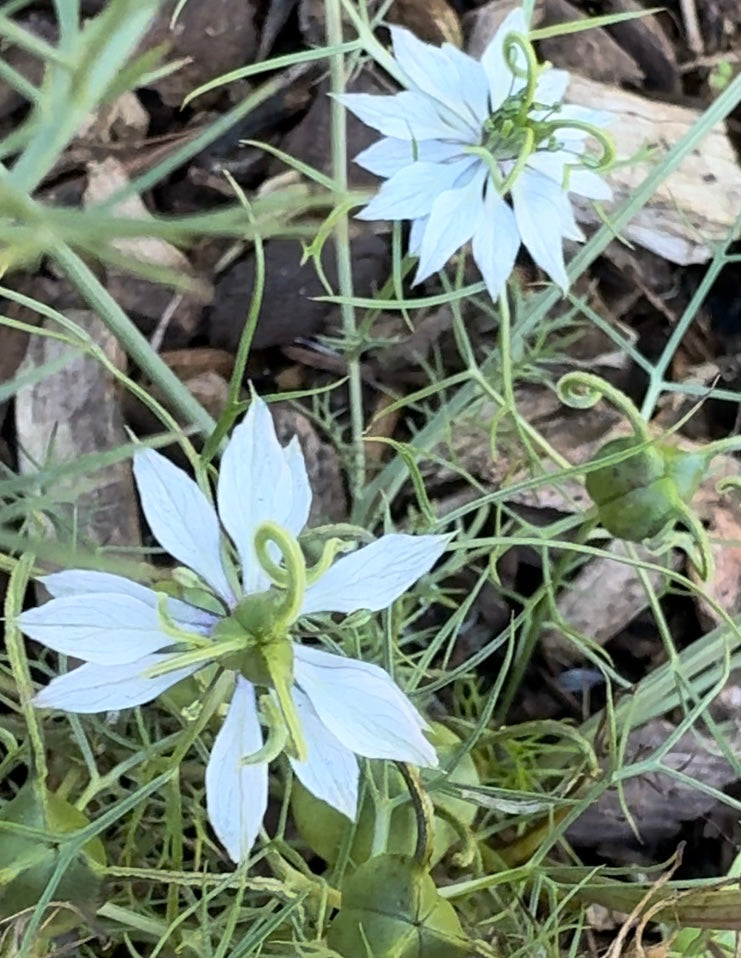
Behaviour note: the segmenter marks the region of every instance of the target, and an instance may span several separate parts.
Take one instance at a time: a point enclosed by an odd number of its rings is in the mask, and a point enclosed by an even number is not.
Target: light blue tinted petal
[[[611,200],[613,196],[612,189],[602,177],[593,171],[584,169],[571,170],[568,185],[568,191],[596,200]]]
[[[512,186],[512,195],[517,226],[523,242],[533,259],[563,291],[567,291],[569,284],[565,268],[562,245],[562,206],[563,192],[557,184],[548,178],[525,169]]]
[[[174,640],[162,630],[156,610],[146,603],[127,595],[97,593],[90,595],[70,596],[53,600],[23,613],[18,619],[18,624],[27,635],[57,652],[102,665],[114,666],[132,662],[172,644]]]
[[[420,247],[420,258],[414,284],[418,283],[439,270],[460,247],[469,241],[476,230],[483,214],[483,188],[487,173],[486,168],[482,166],[466,185],[441,193],[433,205]]]
[[[177,560],[195,572],[227,603],[233,602],[233,595],[224,572],[221,557],[221,536],[216,512],[193,480],[163,456],[153,450],[147,449],[135,454],[133,469],[144,513],[152,533],[163,548]]]
[[[254,546],[254,538],[258,527],[268,519],[283,526],[293,507],[293,479],[284,451],[277,438],[272,417],[267,405],[259,397],[255,397],[244,419],[234,430],[222,457],[218,485],[218,503],[221,520],[236,545],[241,560],[243,583],[246,594],[262,590],[269,585],[270,579],[258,564]]]
[[[445,43],[442,47],[442,51],[451,64],[457,74],[460,88],[473,116],[475,132],[477,136],[477,142],[480,135],[483,123],[489,116],[489,85],[485,70],[480,62],[451,44]]]
[[[461,145],[457,143],[437,140],[410,141],[386,137],[371,145],[355,157],[355,162],[376,175],[389,178],[405,167],[415,162],[441,163],[456,158],[463,158]]]
[[[504,57],[504,40],[510,32],[520,33],[526,36],[528,32],[526,19],[522,10],[518,8],[509,13],[482,54],[481,63],[487,75],[489,86],[490,108],[492,114],[499,110],[506,99],[524,87],[523,79],[516,79]],[[524,55],[518,50],[517,65],[524,69],[525,65]]]
[[[527,161],[527,167],[538,172],[554,181],[557,185],[563,189],[565,174],[565,167],[574,163],[574,155],[564,150],[554,151],[541,150],[531,154]]]
[[[453,125],[441,114],[433,100],[415,91],[403,91],[392,96],[368,94],[341,94],[336,97],[339,101],[365,124],[376,129],[385,136],[408,140],[443,139],[459,139],[461,134],[458,124]]]
[[[347,556],[338,559],[318,582],[307,589],[302,608],[302,615],[320,612],[337,612],[348,613],[362,609],[377,611],[387,607],[430,569],[443,553],[450,540],[450,536],[389,534]]]
[[[391,25],[390,29],[395,57],[413,87],[436,100],[446,112],[449,123],[459,129],[463,138],[478,139],[484,117],[477,115],[471,106],[471,102],[480,102],[481,94],[485,97],[488,91],[487,77],[480,63],[462,52],[459,56],[470,60],[470,66],[464,71],[440,48],[423,42],[407,29]]]
[[[567,71],[550,68],[542,72],[536,84],[535,101],[549,106],[558,104],[562,101],[571,77]]]
[[[355,754],[343,746],[339,741],[322,723],[306,695],[295,686],[291,693],[299,715],[302,730],[307,747],[307,761],[301,762],[289,756],[291,766],[304,787],[316,797],[351,819],[356,819],[359,771]]]
[[[77,595],[91,595],[95,593],[108,593],[129,596],[147,604],[152,608],[157,608],[162,594],[148,587],[118,575],[94,570],[66,570],[43,577],[39,580],[54,599]],[[220,617],[175,598],[168,597],[166,607],[168,615],[178,623],[202,634],[209,634]]]
[[[292,503],[290,511],[283,523],[284,527],[297,537],[307,523],[312,500],[312,492],[308,477],[303,453],[298,439],[295,435],[284,449],[284,456],[292,482]]]
[[[574,120],[601,128],[609,126],[614,120],[614,116],[607,112],[574,105],[567,104],[562,106],[557,118],[561,120]],[[589,135],[588,131],[580,129],[558,127],[554,134],[557,140],[563,142],[580,141],[586,139]]]
[[[420,217],[413,220],[410,227],[408,245],[408,253],[412,256],[418,256],[420,251],[424,235],[429,219],[429,215]]]
[[[262,746],[262,738],[253,685],[238,675],[233,697],[223,724],[215,739],[205,776],[208,816],[215,833],[233,861],[238,863],[247,857],[257,837],[267,807],[268,797],[268,769],[265,763],[243,765],[242,760],[258,751]]]
[[[516,258],[520,245],[520,236],[512,209],[498,194],[493,184],[489,182],[486,192],[483,215],[478,228],[473,237],[472,248],[473,257],[481,273],[490,295],[495,301],[504,289],[514,267]]]
[[[124,665],[111,666],[88,663],[54,679],[35,696],[32,703],[38,708],[55,708],[70,712],[89,714],[99,712],[125,709],[149,702],[184,678],[199,670],[200,665],[177,669],[155,678],[149,678],[146,674],[148,670],[175,656],[154,654]]]
[[[346,748],[363,757],[404,761],[423,766],[435,767],[438,763],[436,752],[421,732],[427,724],[389,675],[377,666],[330,654],[314,648],[298,646],[294,649],[294,674],[296,683],[309,699],[321,722]]]
[[[585,236],[575,219],[573,210],[567,194],[562,192],[560,199],[561,225],[561,233],[563,237],[578,242],[584,242]]]
[[[429,214],[436,199],[442,192],[453,187],[460,176],[464,174],[479,162],[475,157],[467,157],[463,159],[443,164],[416,162],[404,168],[382,184],[378,193],[368,205],[356,215],[360,219],[367,220],[388,219],[393,220],[412,219]]]

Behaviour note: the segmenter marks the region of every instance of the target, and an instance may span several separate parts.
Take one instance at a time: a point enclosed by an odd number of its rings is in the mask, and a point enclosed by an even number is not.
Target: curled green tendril
[[[184,643],[194,648],[214,648],[210,638],[198,635],[183,628],[176,623],[169,614],[167,607],[169,597],[164,593],[157,593],[157,614],[161,631],[178,642]]]
[[[295,537],[286,530],[274,522],[266,521],[259,526],[255,535],[254,546],[259,563],[275,584],[284,590],[275,610],[275,632],[280,632],[294,623],[300,614],[307,585],[306,563],[300,546]],[[267,551],[270,544],[275,545],[279,552],[284,568],[274,562]]]
[[[525,119],[535,99],[537,81],[542,68],[538,63],[533,46],[527,38],[521,34],[514,32],[505,37],[503,49],[507,64],[513,75],[519,79],[524,79],[526,84],[525,88],[521,95],[522,99],[520,114],[521,118]],[[524,70],[517,66],[515,52],[518,48],[524,55],[526,62]]]
[[[435,809],[431,799],[423,785],[418,769],[404,762],[396,761],[395,763],[404,780],[406,786],[409,791],[412,804],[414,811],[417,831],[414,855],[415,862],[423,868],[429,868],[434,848],[434,831]]]
[[[564,404],[577,409],[590,409],[602,398],[609,400],[629,421],[637,435],[648,443],[654,442],[647,425],[637,408],[626,395],[596,375],[579,372],[565,374],[556,385],[558,397]]]
[[[336,557],[344,549],[344,544],[342,540],[337,538],[332,538],[324,544],[320,559],[311,567],[306,572],[306,576],[307,586],[313,585],[327,572],[333,563]]]
[[[269,695],[263,695],[260,700],[260,709],[262,717],[267,728],[267,735],[263,746],[255,752],[241,759],[241,766],[269,763],[273,761],[284,751],[289,740],[288,730],[280,710]]]
[[[574,129],[586,132],[600,145],[602,152],[600,156],[586,153],[580,156],[578,165],[588,167],[592,170],[600,173],[605,172],[613,166],[617,158],[617,152],[615,144],[611,136],[605,131],[593,125],[583,121],[568,119],[561,120],[557,119],[548,123],[546,136],[553,136],[558,138],[558,131],[562,129]]]
[[[698,548],[700,562],[697,566],[697,570],[702,580],[707,581],[711,579],[714,569],[714,562],[711,545],[708,535],[702,523],[688,505],[683,503],[683,508],[678,508],[678,518],[689,530],[690,536]]]
[[[522,172],[529,158],[535,150],[535,134],[532,128],[528,127],[523,130],[524,138],[520,151],[514,166],[504,181],[501,187],[500,194],[505,195],[510,189]]]

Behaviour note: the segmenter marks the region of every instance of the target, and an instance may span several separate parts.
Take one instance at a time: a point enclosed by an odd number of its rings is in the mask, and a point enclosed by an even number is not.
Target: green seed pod
[[[588,494],[597,506],[602,506],[632,492],[637,489],[647,487],[653,482],[664,477],[666,469],[665,461],[658,447],[645,445],[640,437],[633,435],[609,441],[600,448],[596,458],[601,459],[643,445],[637,453],[618,462],[595,469],[587,474],[585,484]]]
[[[312,850],[331,865],[335,864],[346,835],[353,826],[345,816],[307,791],[296,781],[291,794],[292,815],[299,833]],[[371,857],[375,828],[375,808],[371,795],[366,793],[360,807],[349,857],[349,867],[354,868]],[[391,813],[387,846],[400,854],[412,854],[416,838],[415,814],[410,801],[396,806]],[[437,809],[443,810],[449,818],[460,823],[463,828],[471,826],[478,810],[473,803],[445,794],[432,793],[431,797]],[[445,818],[435,817],[432,865],[436,864],[460,840],[457,831]],[[395,767],[375,762],[371,766],[371,774],[379,788],[385,774],[390,799],[409,793],[404,780]],[[430,738],[443,764],[460,748],[461,741],[457,735],[439,723],[434,723]],[[473,759],[467,754],[460,759],[451,777],[451,782],[463,785],[478,786],[480,782]]]
[[[472,947],[451,904],[440,896],[429,873],[410,856],[384,854],[373,858],[363,864],[342,884],[342,908],[331,925],[327,938],[327,944],[345,958],[464,958],[472,953]]]
[[[59,848],[57,844],[40,836],[34,837],[3,828],[0,832],[0,918],[4,919],[37,904],[58,864]],[[89,824],[88,819],[68,801],[50,792],[43,793],[37,782],[30,782],[23,786],[15,797],[0,809],[0,822],[22,825],[58,835],[75,831]],[[106,864],[104,845],[96,836],[86,843],[75,858],[71,860],[53,894],[53,901],[64,901],[94,911],[97,906],[102,884],[101,868]]]

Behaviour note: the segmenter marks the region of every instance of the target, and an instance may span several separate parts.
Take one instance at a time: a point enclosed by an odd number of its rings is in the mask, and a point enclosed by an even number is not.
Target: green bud
[[[384,854],[373,858],[363,864],[342,884],[342,906],[328,933],[327,944],[345,958],[463,958],[474,953],[451,904],[440,896],[430,874],[410,856]]]
[[[24,835],[2,827],[0,834],[0,918],[4,919],[37,904],[58,864],[59,848],[56,843],[41,836]],[[28,782],[15,797],[0,809],[0,822],[16,824],[55,834],[71,833],[89,825],[88,819],[69,802],[53,793],[42,791],[37,782]],[[63,901],[94,911],[97,906],[102,884],[101,868],[106,864],[105,848],[98,837],[89,840],[70,862],[53,894],[53,901]]]

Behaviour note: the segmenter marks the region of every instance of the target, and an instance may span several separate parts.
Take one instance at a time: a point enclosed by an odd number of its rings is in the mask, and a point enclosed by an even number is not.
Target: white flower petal
[[[420,259],[413,286],[439,270],[459,248],[469,241],[477,229],[483,213],[483,188],[487,173],[486,168],[482,165],[466,185],[442,192],[433,205],[420,247]]]
[[[561,228],[561,233],[563,237],[577,242],[583,242],[586,238],[583,232],[576,222],[572,206],[567,194],[562,192],[560,198]]]
[[[478,228],[473,237],[472,248],[473,256],[491,296],[495,300],[499,297],[514,268],[516,258],[520,245],[520,236],[512,209],[498,194],[494,186],[490,181],[487,185],[483,214]]]
[[[517,7],[507,15],[483,53],[480,61],[486,73],[489,84],[490,112],[495,113],[509,96],[519,91],[524,85],[524,80],[514,76],[504,56],[504,41],[509,33],[519,33],[527,37],[528,27],[523,10]],[[519,68],[525,69],[524,54],[519,50],[515,62]]]
[[[306,524],[308,519],[312,500],[312,492],[307,473],[304,456],[298,439],[295,435],[283,450],[285,460],[291,477],[292,487],[292,503],[290,513],[284,518],[283,526],[294,535],[298,536]]]
[[[562,101],[571,77],[567,71],[551,68],[547,68],[540,75],[536,84],[535,95],[535,102],[549,106],[554,105]]]
[[[450,118],[442,115],[430,98],[416,91],[403,91],[392,96],[369,94],[341,94],[336,97],[340,102],[364,123],[376,129],[385,136],[406,140],[447,139],[459,140],[461,135],[460,125],[456,123],[451,126]]]
[[[523,242],[533,259],[564,292],[568,289],[569,283],[565,268],[562,245],[562,212],[561,201],[564,194],[556,183],[536,172],[525,169],[515,182],[512,189],[515,218]]]
[[[357,155],[353,160],[359,165],[378,176],[389,178],[405,167],[415,162],[442,163],[457,158],[464,158],[463,149],[459,143],[430,139],[432,140],[413,141],[384,137]]]
[[[485,71],[479,62],[461,52],[460,56],[470,61],[470,65],[465,69],[442,49],[421,41],[410,31],[402,27],[391,25],[389,29],[391,33],[395,58],[408,79],[409,85],[439,102],[450,125],[459,129],[462,136],[471,142],[478,140],[484,116],[477,116],[471,107],[472,101],[477,102],[486,97],[488,90],[488,81]]]
[[[229,605],[234,598],[223,568],[221,557],[221,536],[216,512],[194,481],[162,455],[150,448],[135,454],[133,468],[144,513],[152,533],[163,548],[177,560],[195,572]]]
[[[393,220],[412,219],[429,214],[435,201],[441,192],[453,188],[459,178],[479,162],[474,156],[444,164],[416,162],[404,168],[382,184],[378,193],[368,205],[355,216],[360,219],[367,220],[388,219]]]
[[[58,652],[102,665],[115,666],[132,662],[172,644],[174,640],[162,630],[156,610],[146,603],[127,595],[97,593],[89,595],[70,596],[53,600],[23,613],[17,620],[20,627],[31,638]]]
[[[585,124],[603,128],[614,122],[614,116],[606,111],[601,111],[575,105],[564,104],[559,111],[556,120],[575,120]],[[564,143],[583,140],[589,136],[588,130],[578,128],[558,127],[555,134],[557,140]],[[546,113],[534,113],[533,116],[537,119],[545,118]]]
[[[233,697],[225,719],[215,739],[205,776],[208,816],[214,831],[234,862],[238,863],[247,857],[256,839],[267,807],[268,797],[268,772],[266,763],[242,764],[242,760],[258,751],[263,743],[253,685],[238,675]]]
[[[563,190],[564,185],[566,168],[574,163],[574,154],[561,150],[555,151],[541,150],[531,154],[527,161],[527,167],[538,172],[552,180]]]
[[[320,720],[344,747],[363,757],[404,761],[423,766],[436,767],[438,762],[435,750],[421,732],[426,723],[388,674],[377,666],[330,654],[314,648],[296,646],[294,650],[294,675],[296,683],[309,699]]]
[[[448,545],[451,536],[443,535],[422,535],[388,534],[373,543],[337,560],[317,582],[306,590],[301,615],[323,612],[337,612],[348,613],[362,609],[376,611],[386,608],[424,574],[429,571]]]
[[[243,586],[247,594],[261,590],[269,586],[269,578],[257,561],[254,545],[254,538],[258,527],[268,520],[284,525],[292,510],[294,480],[283,449],[276,435],[273,420],[268,407],[262,399],[255,396],[246,415],[234,431],[221,459],[217,497],[221,520],[236,545],[242,565]]]
[[[611,200],[613,196],[613,191],[606,181],[598,173],[585,169],[571,170],[568,185],[568,191],[595,200]]]
[[[484,69],[481,63],[461,50],[449,43],[444,43],[442,47],[443,52],[454,68],[458,76],[460,87],[475,120],[476,142],[479,143],[482,126],[484,122],[489,116],[489,82]]]
[[[307,762],[300,762],[289,756],[289,761],[295,773],[305,788],[316,797],[351,819],[355,819],[357,808],[359,769],[355,754],[343,746],[335,736],[323,725],[310,701],[302,691],[294,686],[292,694],[299,716],[308,754]]]
[[[147,604],[152,608],[157,608],[162,594],[144,585],[115,574],[93,570],[64,570],[39,578],[40,582],[54,598],[101,593],[108,593],[129,596]],[[209,634],[218,620],[219,616],[172,597],[167,597],[167,614],[179,624],[203,635]]]
[[[412,221],[410,228],[408,243],[408,254],[412,256],[419,256],[420,251],[427,225],[429,221],[429,215],[416,218]]]
[[[175,656],[154,654],[136,661],[114,667],[88,663],[54,679],[35,696],[32,703],[38,708],[55,708],[71,712],[87,714],[129,708],[149,702],[184,678],[199,670],[200,665],[181,668],[153,678],[145,676],[148,670]]]

